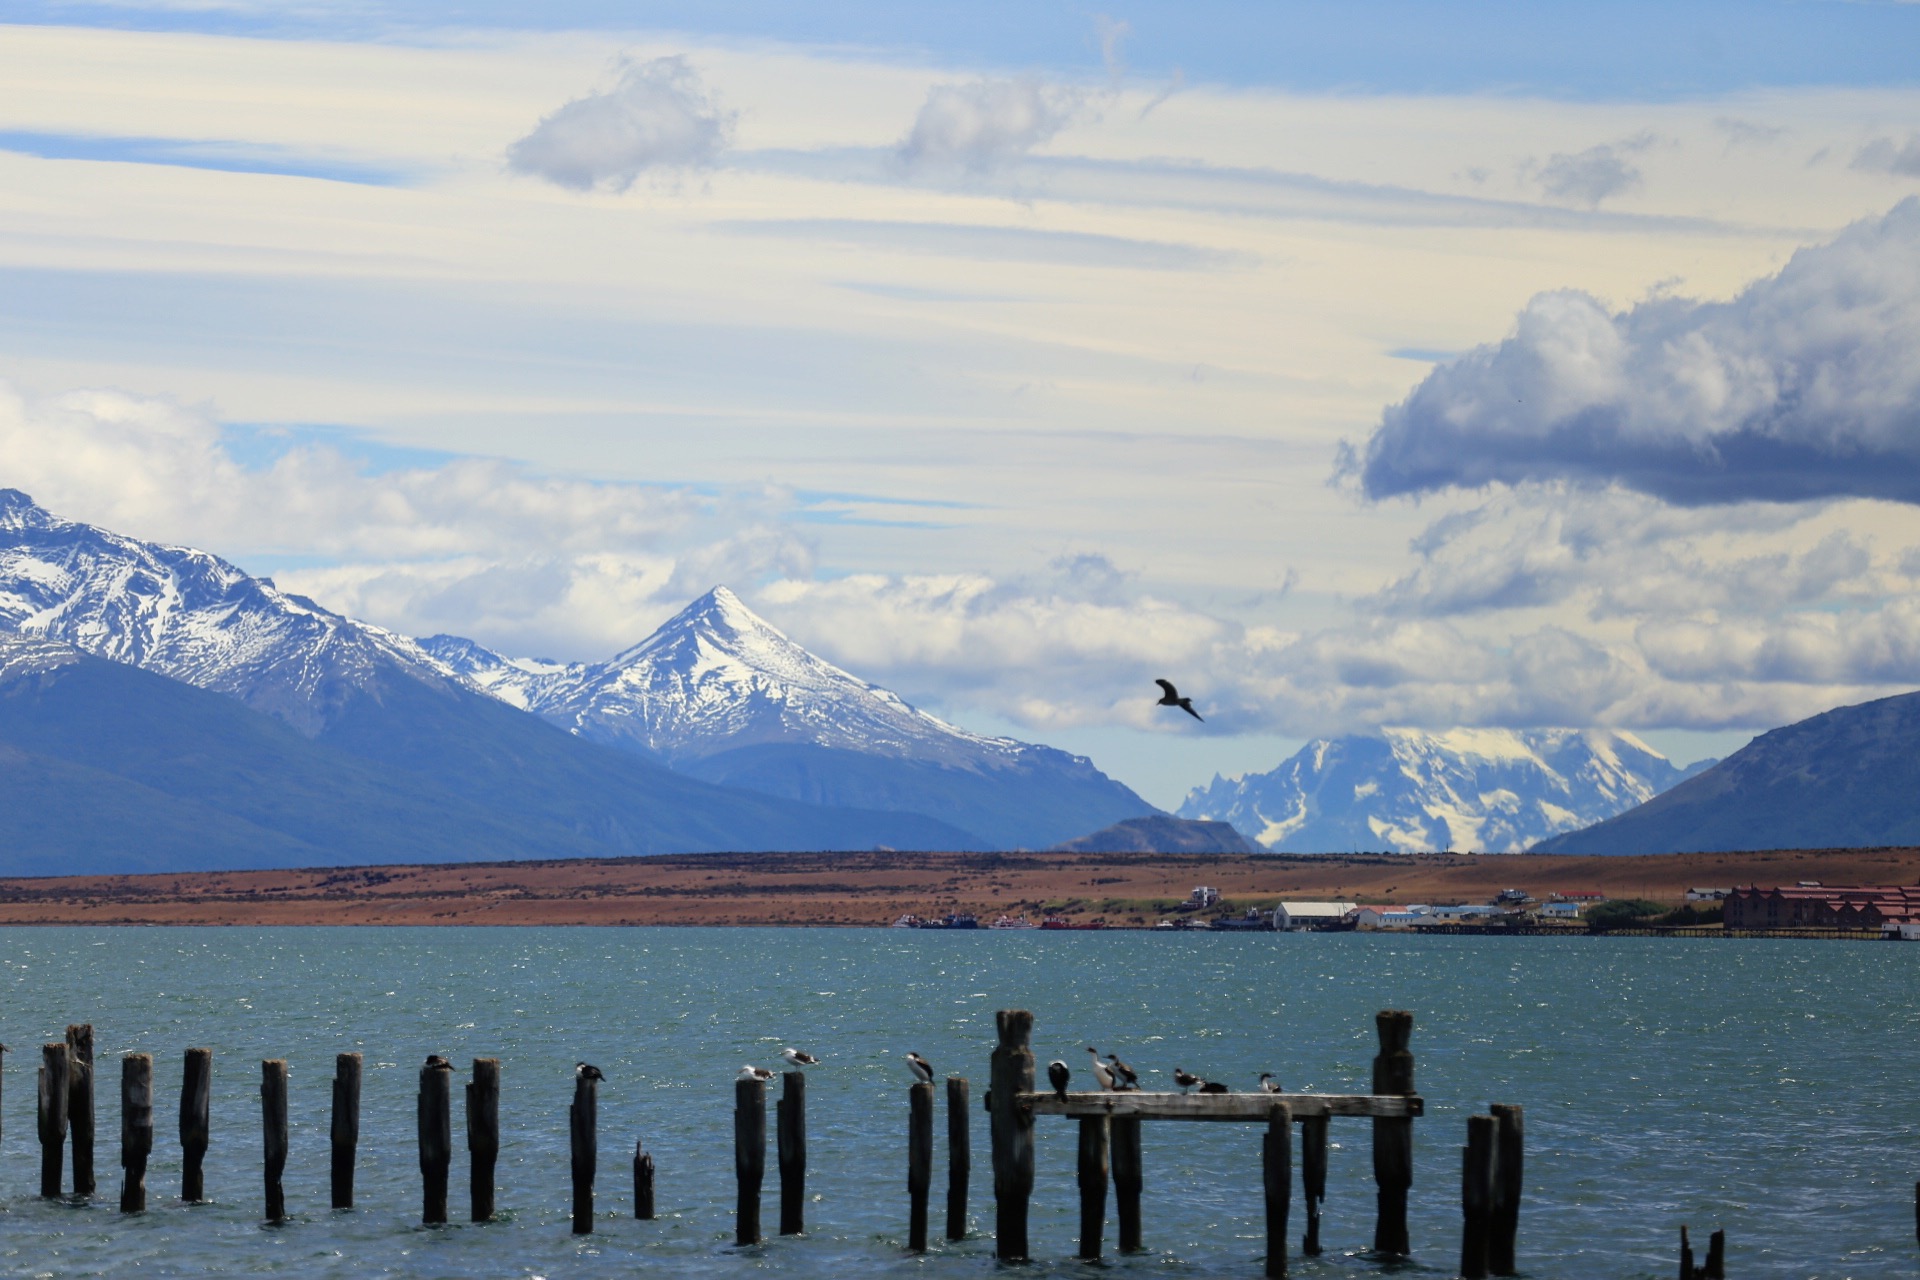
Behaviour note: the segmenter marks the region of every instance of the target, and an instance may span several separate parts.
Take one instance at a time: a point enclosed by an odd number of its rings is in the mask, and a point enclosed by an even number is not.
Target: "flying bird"
[[[1106,1055],[1118,1089],[1138,1090],[1139,1084],[1137,1073],[1127,1064],[1111,1053]]]
[[[1204,1083],[1201,1078],[1178,1067],[1174,1068],[1172,1079],[1183,1091],[1190,1090],[1193,1086]]]
[[[1167,679],[1156,679],[1155,683],[1159,685],[1163,692],[1162,696],[1155,705],[1177,707],[1183,709],[1197,720],[1204,721],[1203,717],[1193,708],[1191,698],[1180,696],[1175,686]]]
[[[1092,1072],[1101,1091],[1114,1091],[1116,1083],[1114,1073],[1101,1059],[1096,1048],[1087,1045],[1086,1050],[1090,1055]]]
[[[1062,1101],[1066,1100],[1068,1083],[1071,1077],[1071,1070],[1063,1060],[1054,1060],[1048,1064],[1048,1078],[1057,1095]]]
[[[819,1064],[819,1059],[811,1054],[789,1047],[781,1050],[781,1057],[791,1065],[800,1068]]]
[[[576,1062],[576,1075],[577,1079],[592,1081],[600,1081],[604,1079],[604,1075],[596,1066],[583,1062]]]
[[[1226,1094],[1232,1092],[1226,1084],[1222,1083],[1202,1080],[1199,1085],[1198,1092],[1204,1094]]]
[[[770,1070],[749,1064],[743,1066],[737,1078],[741,1080],[756,1080],[764,1082],[772,1080],[776,1073]]]
[[[1259,1077],[1261,1089],[1265,1092],[1271,1094],[1280,1094],[1285,1092],[1281,1083],[1272,1073],[1262,1072]]]
[[[908,1065],[916,1080],[921,1083],[932,1083],[934,1076],[933,1069],[928,1061],[916,1053],[910,1052],[905,1055]]]

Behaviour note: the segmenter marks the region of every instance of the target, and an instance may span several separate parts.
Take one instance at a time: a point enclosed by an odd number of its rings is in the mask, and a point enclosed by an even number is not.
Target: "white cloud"
[[[960,168],[981,174],[1022,156],[1054,137],[1073,120],[1085,100],[1081,92],[1031,79],[983,79],[971,83],[937,85],[930,90],[909,132],[898,145],[898,155],[910,166]]]
[[[1887,137],[1874,138],[1859,148],[1852,159],[1850,167],[1857,170],[1888,173],[1896,176],[1920,177],[1920,133],[1912,133],[1901,142]]]
[[[624,61],[615,87],[571,101],[543,119],[533,131],[508,147],[508,168],[575,190],[626,190],[645,172],[695,169],[712,165],[731,141],[737,114],[723,108],[693,67],[682,57],[670,56],[643,62]]]

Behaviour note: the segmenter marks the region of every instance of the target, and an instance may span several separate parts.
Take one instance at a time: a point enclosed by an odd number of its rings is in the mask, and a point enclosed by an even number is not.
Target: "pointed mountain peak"
[[[738,633],[761,631],[784,637],[778,630],[748,607],[726,585],[717,585],[691,603],[664,626],[662,630],[677,627],[703,627],[715,630]]]
[[[27,494],[17,489],[0,488],[0,529],[52,528],[58,523],[57,519],[39,505]]]
[[[799,656],[806,653],[787,636],[748,607],[725,585],[717,585],[695,599],[643,641],[614,657],[608,665],[617,669],[673,651],[690,651],[703,646],[738,655],[749,648],[765,654],[790,652]]]

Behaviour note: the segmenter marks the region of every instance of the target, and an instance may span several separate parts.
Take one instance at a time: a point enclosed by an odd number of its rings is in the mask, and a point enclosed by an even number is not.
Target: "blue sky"
[[[216,550],[332,606],[416,634],[454,630],[513,653],[592,659],[621,649],[718,580],[819,652],[961,723],[1081,749],[1162,804],[1213,775],[1270,767],[1305,738],[1384,725],[1614,726],[1688,759],[1810,712],[1920,684],[1920,278],[1920,10],[1917,4],[1411,5],[130,4],[15,3],[0,43],[0,474],[64,514]],[[1170,675],[1213,711],[1204,728],[1155,715],[1150,679]]]

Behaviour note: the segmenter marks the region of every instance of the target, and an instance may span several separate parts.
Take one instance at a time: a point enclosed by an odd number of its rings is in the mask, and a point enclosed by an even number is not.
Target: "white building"
[[[1273,911],[1273,921],[1275,930],[1294,930],[1342,923],[1350,913],[1355,911],[1357,904],[1350,902],[1282,902]]]
[[[1578,919],[1582,909],[1582,904],[1574,902],[1555,902],[1544,904],[1540,909],[1540,915],[1546,918],[1555,919]]]
[[[1388,906],[1361,906],[1351,914],[1357,929],[1408,929],[1423,916],[1427,909],[1423,906],[1398,907]]]

